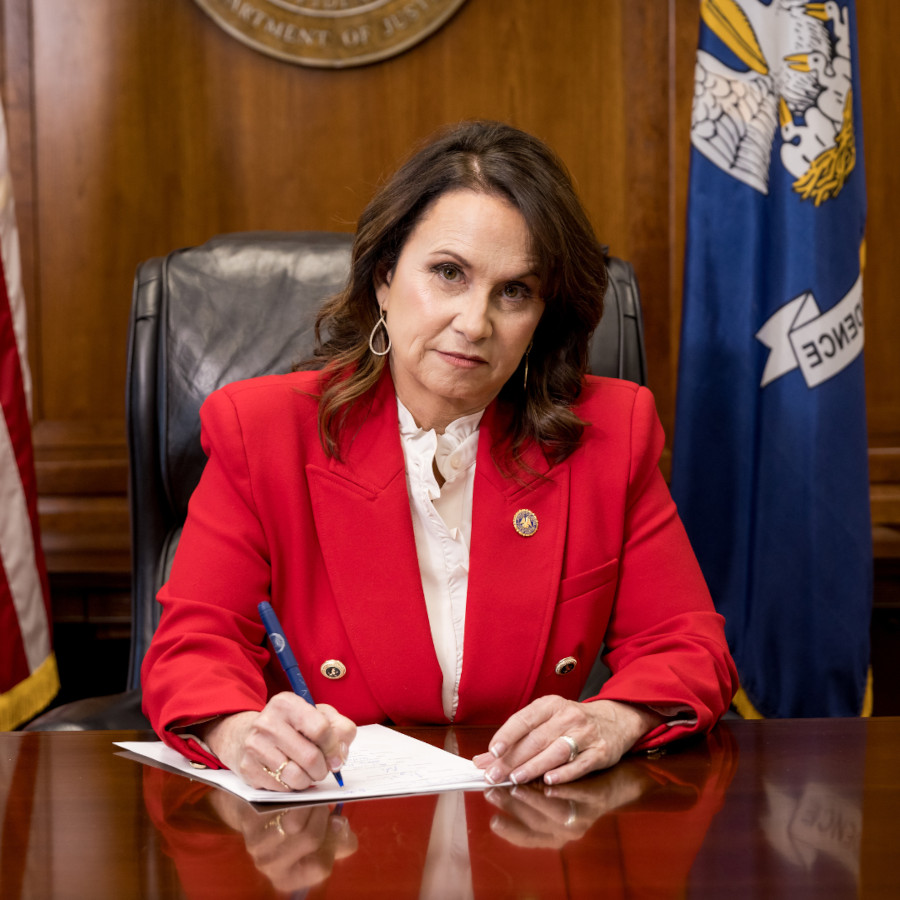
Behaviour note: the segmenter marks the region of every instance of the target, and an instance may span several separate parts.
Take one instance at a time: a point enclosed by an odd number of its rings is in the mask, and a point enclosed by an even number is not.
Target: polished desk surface
[[[340,809],[325,805],[260,809],[216,788],[121,755],[111,740],[153,738],[148,732],[0,733],[0,898],[261,897],[465,897],[518,898],[605,897],[742,897],[787,898],[900,897],[900,718],[868,719],[737,721],[721,722],[711,737],[656,757],[632,756],[610,770],[547,793],[532,787],[347,802]],[[439,746],[452,739],[469,756],[485,747],[488,729],[406,729]]]

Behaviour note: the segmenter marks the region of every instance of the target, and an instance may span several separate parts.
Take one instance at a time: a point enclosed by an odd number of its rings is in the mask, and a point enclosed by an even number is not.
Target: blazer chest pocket
[[[619,563],[618,558],[614,558],[606,563],[593,569],[565,578],[561,580],[557,606],[562,605],[598,590],[611,583],[614,590],[617,579]]]

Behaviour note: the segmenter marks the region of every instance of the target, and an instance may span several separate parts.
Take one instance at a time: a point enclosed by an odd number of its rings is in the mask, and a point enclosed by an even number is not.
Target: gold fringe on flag
[[[44,709],[58,693],[60,685],[55,655],[51,653],[30,676],[17,684],[4,694],[0,694],[0,731],[11,731],[32,718]]]
[[[761,719],[766,718],[755,707],[743,688],[739,688],[732,701],[732,708],[744,719]],[[871,665],[867,672],[866,686],[860,716],[866,718],[871,717],[873,708],[873,675]]]

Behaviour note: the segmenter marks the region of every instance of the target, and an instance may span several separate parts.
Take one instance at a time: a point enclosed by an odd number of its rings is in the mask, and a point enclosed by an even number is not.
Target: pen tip
[[[333,772],[334,776],[336,780],[340,787],[344,787],[344,783],[340,772]]]

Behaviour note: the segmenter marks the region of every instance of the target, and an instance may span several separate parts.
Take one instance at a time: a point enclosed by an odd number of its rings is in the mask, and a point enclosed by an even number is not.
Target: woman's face
[[[385,313],[391,342],[390,365],[397,394],[421,428],[443,430],[453,419],[486,408],[519,365],[532,338],[545,306],[529,249],[530,237],[524,218],[510,202],[496,196],[467,190],[456,190],[440,196],[423,215],[405,243],[394,270],[376,286],[376,297]]]

